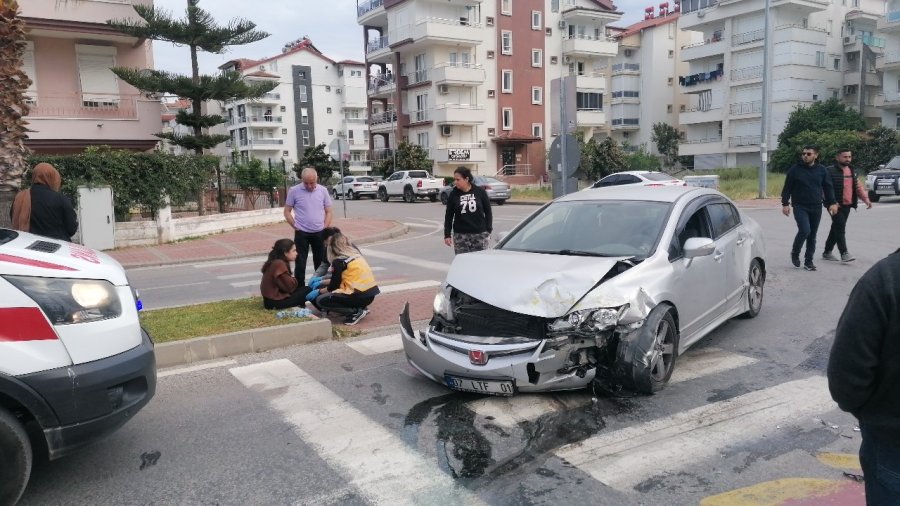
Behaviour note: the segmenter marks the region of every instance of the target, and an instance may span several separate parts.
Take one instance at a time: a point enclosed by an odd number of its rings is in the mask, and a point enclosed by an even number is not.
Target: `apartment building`
[[[372,159],[386,159],[401,140],[425,147],[434,162],[434,174],[448,176],[458,167],[463,165],[482,175],[502,174],[514,182],[531,182],[546,175],[546,151],[551,141],[549,128],[554,112],[549,95],[551,81],[570,73],[577,76],[578,92],[577,125],[591,135],[603,130],[607,122],[602,103],[607,84],[601,72],[610,57],[615,56],[617,43],[607,38],[607,24],[622,17],[607,0],[397,0],[359,0],[357,21],[363,28],[366,52]]]
[[[31,131],[25,145],[38,153],[75,153],[93,145],[108,145],[118,149],[153,150],[159,139],[152,134],[160,131],[159,101],[144,98],[135,88],[118,79],[108,68],[115,66],[153,68],[151,42],[120,34],[104,23],[108,20],[136,17],[132,4],[152,5],[152,0],[83,0],[76,2],[60,2],[56,0],[30,0],[18,3],[28,30],[23,69],[32,82],[27,92],[31,108],[27,117]]]
[[[253,158],[291,165],[302,156],[306,149],[325,143],[327,147],[334,139],[343,138],[349,143],[349,153],[343,154],[350,162],[350,172],[365,174],[370,171],[364,64],[350,60],[338,61],[329,58],[316,48],[307,37],[285,44],[281,54],[259,60],[241,59],[226,62],[219,69],[239,71],[247,81],[273,81],[279,83],[274,90],[257,99],[230,101],[225,104],[226,129],[231,138],[226,144],[242,160]]]
[[[645,8],[645,19],[626,27],[616,34],[618,41],[618,55],[613,59],[609,68],[610,82],[610,108],[609,116],[610,136],[630,151],[642,148],[648,152],[658,154],[655,144],[651,141],[653,125],[659,122],[679,126],[680,114],[688,112],[688,97],[677,84],[676,76],[687,74],[689,64],[681,59],[682,48],[688,48],[700,43],[700,33],[678,29],[677,22],[679,15],[676,3],[669,10],[669,4],[662,3],[657,13],[655,5]]]
[[[679,119],[686,137],[678,152],[682,155],[694,155],[696,169],[758,165],[760,159],[763,62],[765,48],[763,3],[744,0],[686,0],[681,6],[679,28],[703,32],[703,43],[684,48],[681,58],[690,65],[687,73],[678,77],[678,85],[690,98],[686,112]],[[771,92],[769,97],[770,135],[767,144],[770,151],[777,147],[777,138],[792,111],[798,106],[839,96],[849,105],[859,110],[871,125],[883,121],[882,114],[875,106],[881,87],[881,78],[876,67],[878,56],[884,54],[885,42],[874,34],[880,19],[883,23],[884,2],[880,0],[785,0],[772,3],[771,12],[772,25],[770,74]]]
[[[880,115],[881,125],[893,128],[900,128],[900,3],[892,0],[885,3],[883,12],[876,20],[876,28],[877,42],[884,42],[884,52],[876,57],[876,72],[880,74],[883,83],[881,93],[875,96],[874,104],[877,111]]]

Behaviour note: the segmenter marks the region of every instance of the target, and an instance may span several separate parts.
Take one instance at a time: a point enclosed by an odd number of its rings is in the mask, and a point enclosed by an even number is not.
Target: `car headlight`
[[[9,282],[37,303],[53,325],[82,323],[117,317],[121,315],[122,311],[120,300],[114,286],[110,282],[103,280],[93,280],[15,276],[2,276]]]
[[[549,328],[550,332],[562,332],[580,330],[586,330],[601,331],[616,326],[621,318],[630,306],[626,304],[617,308],[608,308],[590,309],[575,311],[550,323]]]

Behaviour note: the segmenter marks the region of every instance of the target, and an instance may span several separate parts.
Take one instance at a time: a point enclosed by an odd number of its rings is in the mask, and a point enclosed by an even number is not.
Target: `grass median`
[[[276,318],[277,311],[263,309],[261,297],[253,297],[244,299],[226,300],[201,304],[143,311],[140,313],[141,323],[157,343],[171,342],[193,338],[296,323],[313,320],[313,318],[288,317],[281,319]],[[333,336],[337,338],[359,335],[359,331],[350,331],[333,326]]]

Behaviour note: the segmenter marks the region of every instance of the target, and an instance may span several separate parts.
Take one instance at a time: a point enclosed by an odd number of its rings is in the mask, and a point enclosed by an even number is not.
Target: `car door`
[[[717,241],[723,247],[726,276],[722,278],[725,282],[725,303],[723,307],[723,312],[729,311],[741,302],[741,296],[749,281],[749,265],[751,258],[751,251],[748,231],[741,225],[739,212],[730,202],[716,202],[709,204],[708,209],[711,225]]]
[[[707,237],[714,240],[706,204],[702,202],[697,202],[686,208],[677,226],[670,252],[670,257],[673,273],[672,290],[674,294],[674,300],[679,316],[679,329],[681,333],[680,348],[685,349],[701,335],[701,331],[706,327],[721,313],[725,297],[725,288],[721,280],[727,275],[724,259],[725,250],[717,241],[713,254],[690,259],[684,258],[683,249],[685,242],[692,237]]]
[[[346,195],[347,190],[351,188],[354,180],[354,177],[350,176],[346,176],[342,181],[340,192],[342,195]]]

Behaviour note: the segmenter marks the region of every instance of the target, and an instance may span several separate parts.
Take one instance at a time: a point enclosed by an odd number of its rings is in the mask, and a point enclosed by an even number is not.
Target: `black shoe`
[[[366,316],[369,312],[369,310],[362,308],[347,317],[344,321],[344,325],[355,325]]]
[[[817,269],[815,265],[811,262],[808,262],[804,264],[804,269],[808,271],[816,271]]]
[[[791,261],[794,266],[799,268],[801,265],[800,259],[799,257],[799,253],[791,253]]]

